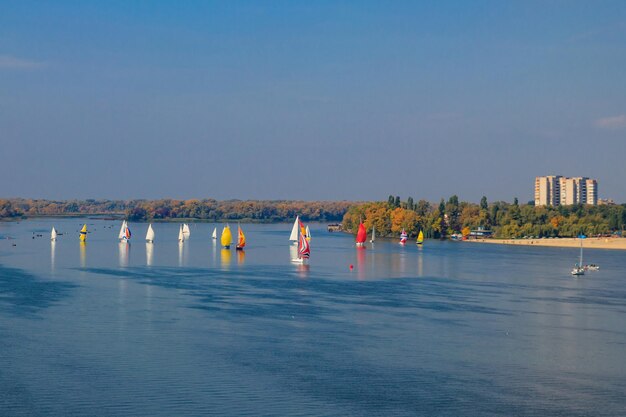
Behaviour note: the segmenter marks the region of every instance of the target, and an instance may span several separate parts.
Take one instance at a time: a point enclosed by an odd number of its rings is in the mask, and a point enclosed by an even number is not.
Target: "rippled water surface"
[[[144,244],[146,224],[131,224],[132,244],[117,244],[118,222],[88,219],[49,219],[0,224],[0,363],[0,416],[102,416],[299,415],[350,416],[476,415],[529,416],[625,416],[626,405],[626,253],[594,250],[585,251],[586,262],[601,264],[601,270],[575,279],[568,274],[579,253],[576,249],[525,247],[430,241],[421,248],[382,240],[364,250],[354,249],[352,236],[326,232],[325,225],[312,224],[312,255],[309,267],[290,263],[289,225],[243,225],[249,243],[244,253],[223,250],[210,239],[214,224],[191,224],[191,239],[181,246],[177,242],[178,224],[155,224],[156,243]],[[87,244],[80,245],[77,232],[85,221],[90,229]],[[63,234],[55,244],[48,239],[53,224]]]

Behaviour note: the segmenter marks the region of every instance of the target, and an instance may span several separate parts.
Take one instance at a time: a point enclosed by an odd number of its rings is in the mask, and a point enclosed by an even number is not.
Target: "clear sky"
[[[535,176],[554,174],[597,177],[601,196],[626,203],[626,1],[332,1],[0,1],[0,197],[68,198],[173,198],[349,200],[386,199],[389,194],[434,200],[456,194],[463,200],[478,201],[483,194],[491,200],[532,199]]]

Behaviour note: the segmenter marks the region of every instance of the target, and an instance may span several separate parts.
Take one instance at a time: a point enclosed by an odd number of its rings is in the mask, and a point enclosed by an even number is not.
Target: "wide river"
[[[602,269],[574,279],[569,273],[578,256],[578,249],[524,247],[429,241],[420,249],[413,242],[404,247],[391,240],[381,240],[358,251],[351,235],[327,232],[324,224],[312,224],[311,257],[308,267],[290,263],[289,224],[243,225],[248,243],[245,252],[223,250],[210,237],[214,224],[191,224],[191,238],[179,247],[177,224],[155,224],[156,242],[148,246],[144,240],[147,224],[129,224],[133,234],[130,245],[117,243],[120,222],[88,219],[40,219],[0,224],[0,416],[190,416],[213,415],[260,416],[626,416],[626,253],[617,251],[585,250],[585,263],[598,263]],[[90,231],[86,244],[79,244],[78,231],[85,221]],[[62,235],[52,244],[48,235],[53,224]]]

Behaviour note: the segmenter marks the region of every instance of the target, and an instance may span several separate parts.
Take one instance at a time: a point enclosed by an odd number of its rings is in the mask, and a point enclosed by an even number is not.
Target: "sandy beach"
[[[555,239],[484,239],[468,240],[464,242],[472,242],[496,244],[535,246],[564,247],[580,247],[580,240],[576,238],[557,238]],[[626,238],[618,238],[612,237],[610,238],[588,238],[584,239],[583,248],[602,249],[626,250]]]

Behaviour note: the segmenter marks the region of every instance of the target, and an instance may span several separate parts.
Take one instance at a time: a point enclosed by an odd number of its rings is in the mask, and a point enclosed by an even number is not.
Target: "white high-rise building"
[[[597,205],[598,199],[598,188],[596,180],[585,177],[566,177],[558,176],[550,176],[536,177],[535,182],[535,206],[549,206],[581,204]]]

